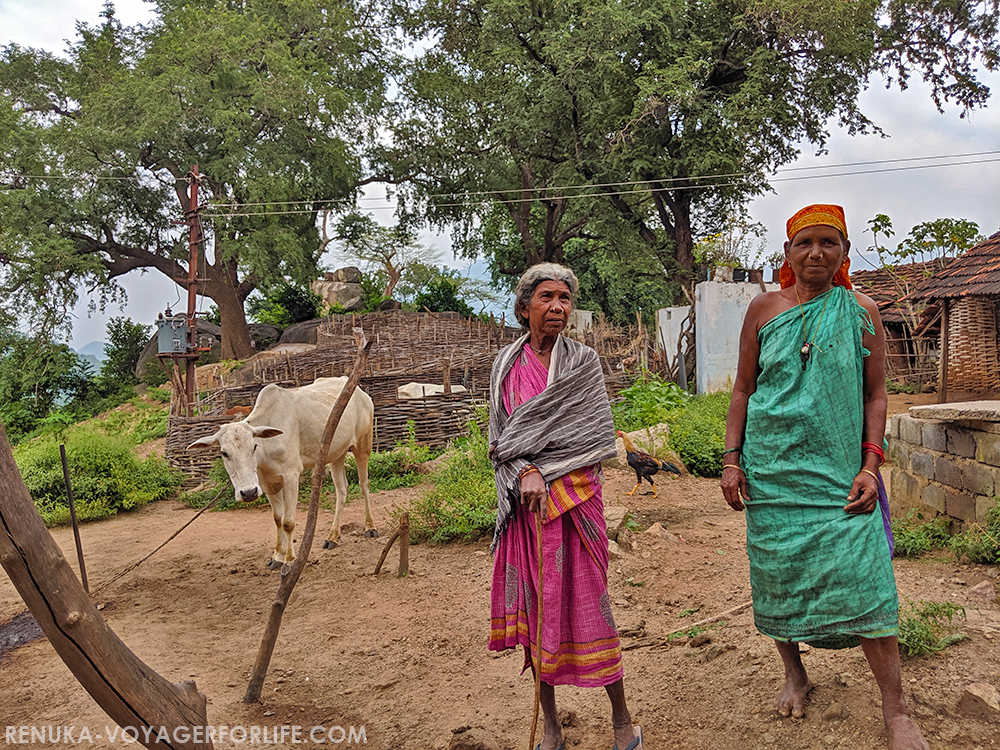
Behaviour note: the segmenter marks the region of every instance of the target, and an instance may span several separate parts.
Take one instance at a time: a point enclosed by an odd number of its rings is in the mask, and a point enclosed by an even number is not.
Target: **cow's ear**
[[[217,431],[215,434],[201,438],[195,441],[188,446],[187,450],[196,449],[202,449],[220,445],[219,444],[219,434]]]
[[[253,434],[255,438],[271,438],[283,434],[283,431],[279,429],[267,426],[255,426],[253,429]]]

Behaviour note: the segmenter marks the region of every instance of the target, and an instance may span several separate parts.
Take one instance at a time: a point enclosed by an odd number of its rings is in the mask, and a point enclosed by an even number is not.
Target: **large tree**
[[[955,102],[963,111],[984,104],[990,92],[976,79],[976,66],[998,67],[997,0],[721,0],[717,2],[666,0],[410,0],[408,22],[410,33],[433,42],[417,62],[403,89],[415,114],[397,130],[416,187],[407,197],[411,210],[424,210],[435,222],[456,224],[467,253],[488,253],[497,273],[516,273],[535,261],[570,261],[569,247],[581,247],[607,265],[615,247],[627,246],[638,267],[667,278],[682,278],[694,264],[693,241],[721,230],[727,218],[767,188],[767,174],[794,159],[802,142],[822,149],[831,123],[855,132],[878,131],[858,106],[859,95],[875,77],[904,87],[912,75],[928,81],[936,104]],[[490,247],[484,237],[502,219],[518,246]]]
[[[317,214],[353,197],[360,186],[373,178],[364,145],[377,143],[378,114],[385,108],[386,75],[394,61],[384,43],[384,26],[364,0],[156,0],[157,16],[148,26],[122,27],[109,3],[99,27],[80,26],[68,58],[12,45],[0,51],[0,157],[6,189],[0,189],[0,283],[7,298],[40,330],[65,325],[66,313],[84,289],[101,306],[121,296],[120,278],[133,270],[155,270],[179,282],[188,276],[186,236],[181,228],[189,202],[189,167],[200,166],[205,241],[198,267],[199,292],[215,301],[222,319],[224,358],[240,358],[252,354],[243,303],[256,285],[282,277],[302,283],[314,277],[322,245],[317,228]]]

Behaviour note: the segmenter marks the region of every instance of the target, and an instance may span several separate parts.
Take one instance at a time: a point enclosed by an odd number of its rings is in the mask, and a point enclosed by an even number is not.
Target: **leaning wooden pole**
[[[4,429],[0,423],[0,562],[51,644],[75,677],[111,719],[146,747],[188,749],[214,747],[203,731],[207,724],[206,700],[193,681],[171,684],[134,655],[104,621],[46,528],[18,472]]]
[[[351,374],[332,410],[324,431],[316,463],[312,472],[311,494],[306,524],[296,557],[292,564],[283,566],[278,591],[272,604],[268,620],[244,699],[244,703],[255,703],[259,701],[264,680],[278,635],[283,614],[291,594],[308,559],[314,535],[327,455],[338,425],[350,399],[364,371],[372,341],[367,341],[361,328],[354,328],[355,337],[358,341],[358,350]]]

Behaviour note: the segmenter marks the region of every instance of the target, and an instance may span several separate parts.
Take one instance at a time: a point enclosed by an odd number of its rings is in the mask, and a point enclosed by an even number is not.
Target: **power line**
[[[828,174],[785,177],[776,176],[784,173],[842,169],[850,167],[930,161],[944,159],[966,159],[970,157],[1000,155],[999,150],[958,154],[909,157],[893,159],[852,162],[830,165],[812,165],[779,169],[768,182],[786,182],[820,178],[864,175],[940,167],[973,165],[1000,162],[1000,158],[959,161],[832,173]],[[595,188],[647,186],[651,183],[668,184],[698,182],[683,186],[690,189],[706,189],[736,186],[746,181],[734,178],[753,176],[752,172],[714,174],[683,178],[667,178],[601,183],[591,183],[543,188],[516,188],[501,190],[429,194],[427,198],[452,197],[498,196],[504,193],[537,193],[543,191],[591,190]],[[241,203],[231,211],[216,210],[228,204],[206,204],[205,209],[213,216],[221,218],[314,213],[315,208],[306,209],[250,212],[244,209],[251,207],[290,206],[308,204],[315,206],[351,202],[384,200],[378,197],[363,197],[355,199],[347,198],[288,201],[268,201]],[[97,176],[85,178],[63,175],[22,175],[8,172],[0,172],[0,179],[17,180],[76,180],[79,185],[97,180],[140,181],[140,176],[123,177]],[[562,192],[545,196],[550,199],[560,199],[625,195],[646,195],[650,189],[637,190],[606,191],[566,194]],[[481,201],[462,201],[432,204],[440,208],[478,205]],[[384,210],[396,208],[393,204],[379,206],[368,206],[368,210]],[[174,179],[182,181],[187,177]]]
[[[908,171],[941,167],[960,166],[1000,162],[1000,156],[993,159],[983,159],[972,161],[926,164],[854,171],[817,175],[805,175],[781,178],[773,178],[769,182],[792,182],[806,180]],[[543,196],[549,200],[565,200],[573,198],[620,196],[647,196],[651,191],[647,188],[639,190],[605,191],[571,194],[552,194]],[[210,212],[211,216],[221,218],[231,218],[276,215],[311,214],[314,210],[278,210],[276,211],[256,211]],[[483,204],[483,200],[432,203],[435,208],[476,206]],[[744,182],[739,180],[687,186],[690,189],[706,189],[735,186]],[[492,192],[470,193],[466,195],[494,196],[505,191],[490,191]],[[887,160],[883,162],[862,162],[857,164],[897,163],[906,160]],[[368,207],[372,210],[396,208],[392,204],[384,206]],[[648,185],[650,181],[643,181],[635,183],[617,183],[623,185],[643,184]],[[544,192],[536,188],[531,192]],[[283,205],[280,203],[260,205]]]

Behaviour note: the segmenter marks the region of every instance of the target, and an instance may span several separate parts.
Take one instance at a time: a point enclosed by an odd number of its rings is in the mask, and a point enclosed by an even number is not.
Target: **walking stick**
[[[536,654],[533,659],[535,675],[534,709],[529,746],[529,750],[534,750],[537,725],[540,703],[540,681],[542,657],[541,650],[542,646],[543,598],[543,572],[542,549],[542,507],[541,502],[535,516],[535,524],[538,559],[538,575],[537,596]]]

